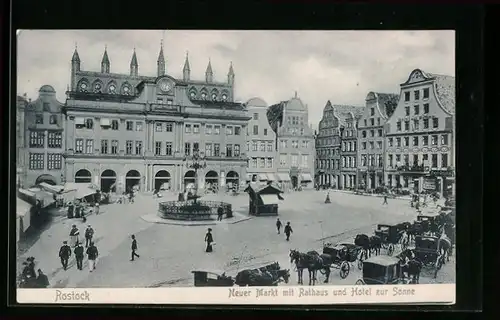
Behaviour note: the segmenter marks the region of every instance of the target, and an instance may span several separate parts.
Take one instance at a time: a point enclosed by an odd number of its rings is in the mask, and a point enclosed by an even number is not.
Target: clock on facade
[[[167,92],[171,90],[173,86],[171,82],[170,81],[165,79],[166,80],[161,80],[161,82],[159,84],[160,89],[164,92]]]

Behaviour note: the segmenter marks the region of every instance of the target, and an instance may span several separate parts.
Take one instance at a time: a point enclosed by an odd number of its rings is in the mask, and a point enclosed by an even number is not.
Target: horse
[[[421,262],[416,259],[412,250],[407,249],[402,252],[399,256],[400,261],[401,273],[403,280],[406,272],[411,284],[418,284],[420,275],[423,265]]]
[[[362,248],[362,253],[360,258],[361,260],[367,259],[370,255],[371,257],[370,246],[370,241],[369,237],[365,234],[357,234],[355,238],[354,242],[356,246],[358,246]],[[364,255],[364,259],[363,258]]]
[[[316,281],[317,270],[325,270],[326,279],[324,283],[328,283],[330,272],[331,257],[325,253],[321,255],[315,251],[310,251],[306,253],[302,253],[296,250],[290,250],[290,262],[295,264],[298,274],[298,283],[303,285],[303,269],[307,268],[309,273],[309,285],[314,285]]]
[[[375,235],[370,237],[369,238],[369,246],[370,256],[372,252],[373,253],[376,255],[380,255],[380,251],[382,246],[382,241],[380,237]]]
[[[280,269],[279,262],[274,263],[257,269],[249,269],[243,270],[238,273],[235,278],[235,284],[242,286],[267,286],[274,285],[278,281],[284,281],[286,284],[289,281],[290,275],[289,269]]]
[[[452,244],[450,239],[443,233],[438,241],[438,250],[441,255],[443,260],[442,259],[443,265],[444,263],[449,261],[449,258],[452,253]]]

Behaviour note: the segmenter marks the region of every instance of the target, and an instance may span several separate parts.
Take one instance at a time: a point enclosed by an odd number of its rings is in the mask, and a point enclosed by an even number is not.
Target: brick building
[[[63,133],[64,125],[63,108],[64,104],[58,101],[56,97],[56,92],[52,86],[48,85],[44,85],[39,90],[39,97],[34,101],[26,101],[25,98],[18,99],[17,118],[19,122],[18,136],[16,140],[17,146],[18,185],[24,188],[28,188],[36,184],[44,182],[54,185],[61,183],[64,178],[63,174],[64,166],[64,158],[63,160],[64,146]]]
[[[418,69],[411,72],[407,81],[401,85],[401,93],[396,109],[386,124],[386,180],[388,186],[408,188],[416,192],[424,190],[433,191],[441,191],[452,188],[454,184],[455,158],[455,138],[454,134],[455,120],[455,78],[450,76],[431,74]]]
[[[384,185],[384,172],[385,134],[384,125],[387,120],[392,114],[400,97],[396,94],[369,92],[366,98],[366,107],[362,115],[358,125],[358,164],[359,182],[358,187],[370,190]]]
[[[300,186],[305,187],[313,187],[315,155],[314,144],[314,132],[308,124],[308,108],[295,93],[295,97],[287,101],[283,101],[269,107],[267,113],[269,122],[276,135],[276,145],[279,163],[277,167],[278,182],[282,183],[284,189],[293,188]]]
[[[248,160],[248,165],[247,172],[249,176],[247,180],[264,182],[271,181],[276,181],[279,179],[275,174],[277,169],[276,164],[276,135],[271,127],[267,118],[267,103],[259,98],[251,98],[246,104],[250,118],[246,133],[247,134],[246,149]]]
[[[189,59],[186,54],[182,79],[176,79],[166,73],[166,64],[162,45],[157,62],[157,76],[140,76],[138,58],[134,50],[130,64],[130,74],[111,73],[111,65],[107,50],[103,54],[100,72],[81,70],[81,61],[76,48],[71,61],[71,86],[67,92],[66,119],[66,176],[68,181],[83,182],[93,182],[106,192],[110,190],[120,192],[135,186],[144,191],[151,191],[165,185],[168,189],[179,191],[195,181],[195,171],[188,167],[194,151],[198,151],[206,160],[206,168],[198,170],[198,184],[201,189],[208,185],[221,187],[230,182],[238,183],[246,173],[247,158],[244,153],[246,125],[249,119],[244,104],[234,102],[234,87],[235,75],[231,64],[225,81],[219,82],[215,81],[210,61],[207,66],[204,80],[191,80]]]

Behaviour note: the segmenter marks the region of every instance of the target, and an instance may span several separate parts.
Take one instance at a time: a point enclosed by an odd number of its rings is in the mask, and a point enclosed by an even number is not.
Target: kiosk
[[[278,206],[279,200],[285,200],[279,195],[283,193],[278,187],[272,184],[269,184],[265,186],[259,186],[256,184],[249,184],[245,190],[243,190],[249,194],[249,214],[257,216],[278,216]]]

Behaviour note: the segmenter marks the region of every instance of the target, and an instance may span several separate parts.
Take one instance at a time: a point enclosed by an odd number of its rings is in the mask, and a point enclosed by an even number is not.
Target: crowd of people
[[[19,288],[46,288],[49,286],[49,282],[48,278],[41,269],[35,270],[35,265],[36,265],[34,257],[29,257],[21,264],[23,265],[22,270],[19,281]]]

